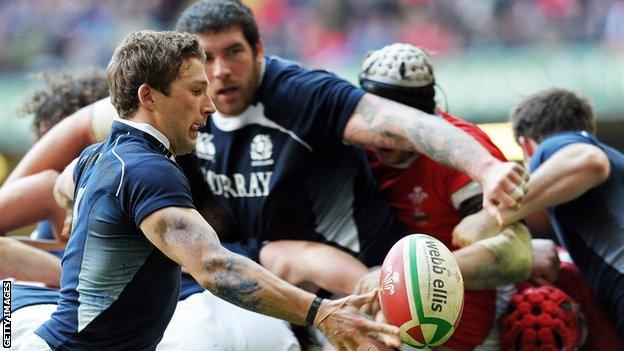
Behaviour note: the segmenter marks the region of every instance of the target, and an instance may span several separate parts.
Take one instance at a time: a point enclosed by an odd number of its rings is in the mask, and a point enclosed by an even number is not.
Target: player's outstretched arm
[[[166,255],[187,269],[201,285],[218,296],[241,307],[288,321],[295,324],[304,324],[314,296],[283,281],[249,259],[232,253],[221,246],[215,232],[195,209],[169,207],[156,211],[148,216],[139,224],[148,239]],[[313,324],[321,330],[333,344],[341,350],[354,350],[360,345],[370,344],[373,351],[372,340],[366,335],[370,332],[379,332],[398,335],[398,329],[389,325],[368,321],[358,314],[358,307],[376,298],[376,292],[365,295],[351,296],[340,300],[322,301]]]
[[[5,184],[9,184],[17,179],[49,169],[61,171],[88,146],[104,139],[116,114],[108,98],[105,98],[81,109],[59,122],[48,132],[29,150],[6,180]]]
[[[56,125],[37,142],[27,153],[22,159],[7,179],[6,184],[26,176],[40,172],[47,169],[52,169],[60,172],[85,148],[94,142],[91,126],[91,116],[89,107],[85,107],[64,119]]]
[[[19,179],[1,188],[0,190],[0,233],[12,230],[35,223],[41,220],[50,220],[54,223],[55,233],[59,234],[62,228],[65,212],[57,206],[52,195],[52,190],[59,172],[52,170],[47,170],[42,172]]]
[[[454,168],[470,176],[481,184],[484,192],[484,207],[496,217],[499,213],[498,206],[513,207],[517,205],[516,199],[510,195],[514,190],[520,186],[523,179],[523,168],[516,163],[499,161],[475,140],[459,129],[442,119],[398,103],[370,94],[365,94],[358,104],[344,131],[344,141],[369,147],[385,148],[409,151],[425,154],[443,165]]]
[[[532,174],[528,182],[529,191],[521,202],[522,206],[516,209],[505,209],[501,211],[502,224],[513,223],[538,211],[575,199],[606,180],[610,173],[610,163],[608,158],[602,150],[594,145],[581,143],[575,143],[564,147],[557,151]]]
[[[329,245],[315,242],[296,240],[281,240],[266,244],[260,250],[260,263],[272,273],[294,285],[299,286],[310,284],[317,288],[321,288],[338,295],[345,296],[353,293],[354,288],[360,279],[368,273],[368,268],[354,257],[347,253]],[[369,292],[372,288],[362,292]]]
[[[459,247],[466,247],[475,243],[480,240],[486,239],[497,235],[501,232],[503,227],[498,222],[498,221],[485,210],[483,210],[465,217],[454,227],[452,244]]]
[[[0,237],[0,277],[12,277],[18,280],[38,282],[41,282],[51,287],[58,287],[60,278],[61,270],[60,259],[50,253],[34,248],[10,238],[6,238]]]
[[[532,269],[532,257],[531,236],[527,227],[520,223],[505,227],[498,235],[480,241],[460,249],[453,251],[464,280],[464,286],[468,289],[482,289],[493,288],[526,280],[530,276]]]

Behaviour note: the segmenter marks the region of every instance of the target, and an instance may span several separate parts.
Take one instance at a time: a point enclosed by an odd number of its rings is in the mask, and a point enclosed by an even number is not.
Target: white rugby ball
[[[413,234],[400,239],[387,254],[381,269],[379,292],[382,312],[388,322],[400,328],[400,338],[404,343],[417,348],[428,348],[442,345],[451,337],[457,325],[462,313],[464,297],[464,286],[462,276],[457,263],[451,251],[440,241],[430,236],[422,234]]]

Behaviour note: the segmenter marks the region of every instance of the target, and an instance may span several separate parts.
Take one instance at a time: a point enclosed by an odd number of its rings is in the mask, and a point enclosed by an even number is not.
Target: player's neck
[[[122,120],[125,124],[149,134],[155,138],[167,148],[172,153],[170,139],[168,138],[159,122],[159,119],[153,114],[145,113],[141,113],[141,111],[137,111],[136,113],[127,119]]]

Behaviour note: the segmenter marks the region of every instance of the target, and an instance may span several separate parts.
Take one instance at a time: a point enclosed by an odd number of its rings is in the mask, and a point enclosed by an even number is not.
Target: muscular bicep
[[[404,151],[412,150],[409,140],[405,137],[403,129],[406,126],[400,126],[400,120],[397,116],[408,112],[409,108],[405,106],[383,98],[370,94],[365,94],[356,107],[353,114],[346,125],[343,137],[344,141],[348,143],[369,147],[374,147],[405,150]]]
[[[204,269],[202,262],[210,255],[222,249],[215,231],[201,216],[195,209],[179,207],[167,207],[156,211],[146,217],[140,224],[140,228],[148,239],[167,256],[188,270],[196,278]]]

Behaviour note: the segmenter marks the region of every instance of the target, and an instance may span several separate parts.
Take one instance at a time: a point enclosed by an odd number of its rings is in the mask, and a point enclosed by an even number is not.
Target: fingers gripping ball
[[[435,238],[422,234],[414,234],[403,238],[394,245],[386,257],[381,269],[379,290],[381,310],[389,323],[399,327],[401,340],[408,345],[418,348],[428,348],[442,345],[454,332],[463,309],[464,289],[461,273],[453,255],[447,247]]]
[[[581,331],[580,314],[578,306],[571,298],[560,289],[550,286],[541,286],[539,287],[528,287],[513,296],[510,302],[508,314],[501,318],[501,349],[507,351],[525,350],[530,351],[548,351],[559,350],[570,351],[578,349],[581,343]]]

